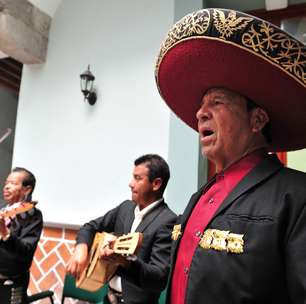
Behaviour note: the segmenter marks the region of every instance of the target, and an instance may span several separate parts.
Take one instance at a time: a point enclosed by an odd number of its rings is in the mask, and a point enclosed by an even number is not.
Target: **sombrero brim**
[[[270,52],[267,56],[261,53],[265,47],[264,37],[255,44],[255,40],[247,42],[253,47],[247,48],[242,42],[243,36],[247,33],[261,33],[255,30],[261,22],[270,28],[272,25],[265,23],[261,20],[242,13],[235,14],[235,18],[246,18],[248,22],[244,28],[236,32],[234,37],[224,35],[220,39],[220,32],[214,30],[216,12],[223,12],[224,16],[228,16],[233,11],[209,9],[200,11],[208,16],[210,22],[206,25],[207,31],[203,34],[190,35],[180,39],[161,51],[156,70],[156,79],[161,96],[175,113],[192,128],[197,130],[196,112],[199,108],[203,95],[211,87],[224,87],[230,89],[250,98],[267,111],[270,116],[272,141],[270,147],[270,151],[286,151],[300,149],[306,147],[306,99],[305,62],[305,47],[299,42],[283,32],[273,36],[271,31],[270,43],[278,46],[277,52]],[[260,52],[256,52],[256,48],[263,48]],[[282,63],[278,58],[283,54]],[[293,62],[294,54],[299,55]],[[273,31],[281,31],[274,27],[272,27]],[[278,48],[284,47],[283,52]],[[197,20],[194,16],[192,20]]]

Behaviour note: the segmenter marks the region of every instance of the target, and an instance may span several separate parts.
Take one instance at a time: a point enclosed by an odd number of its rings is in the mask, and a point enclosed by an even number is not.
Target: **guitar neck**
[[[116,254],[125,255],[131,255],[135,254],[135,253],[141,244],[142,242],[142,234],[138,232],[134,233],[131,233],[124,235],[118,237],[111,246],[114,251]]]

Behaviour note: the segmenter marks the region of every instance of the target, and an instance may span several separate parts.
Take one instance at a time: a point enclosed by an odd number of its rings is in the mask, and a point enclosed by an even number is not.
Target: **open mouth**
[[[205,137],[210,136],[215,133],[211,130],[205,130],[202,132],[202,136]]]
[[[203,145],[207,145],[208,144],[214,139],[215,133],[213,129],[209,127],[205,126],[206,127],[202,126],[202,128],[199,128],[200,138],[201,141]]]

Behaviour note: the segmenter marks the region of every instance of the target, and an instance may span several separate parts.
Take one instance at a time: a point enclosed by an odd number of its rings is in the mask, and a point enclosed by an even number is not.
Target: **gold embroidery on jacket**
[[[176,225],[175,226],[174,224],[172,233],[171,237],[172,235],[172,240],[176,241],[180,236],[181,234],[181,225],[179,224]]]
[[[213,234],[213,238],[212,243],[210,247],[212,249],[219,250],[217,251],[227,250],[227,237],[230,232],[228,231],[223,231],[215,229],[214,228]]]
[[[211,246],[213,239],[213,229],[210,229],[206,230],[199,242],[199,245],[204,249],[210,249],[211,247]]]
[[[244,245],[243,234],[230,233],[230,231],[224,231],[216,229],[207,229],[203,234],[202,238],[199,242],[199,246],[207,250],[211,249],[219,251],[226,251],[229,253],[241,254],[244,250]]]
[[[244,243],[243,236],[242,234],[238,234],[230,233],[227,238],[227,243],[228,241],[227,247],[227,251],[232,253],[236,253],[238,254],[243,253],[243,249]]]

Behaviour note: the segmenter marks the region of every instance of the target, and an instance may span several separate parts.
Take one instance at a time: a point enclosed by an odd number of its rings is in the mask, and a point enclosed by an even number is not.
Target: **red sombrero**
[[[210,87],[225,87],[248,97],[267,110],[271,123],[272,142],[270,146],[271,151],[297,150],[306,147],[306,47],[300,42],[272,24],[252,16],[232,10],[218,9],[204,9],[188,15],[175,24],[169,32],[161,47],[157,62],[155,71],[157,86],[162,97],[173,111],[192,128],[197,130],[197,123],[195,114],[199,107],[204,94]]]

